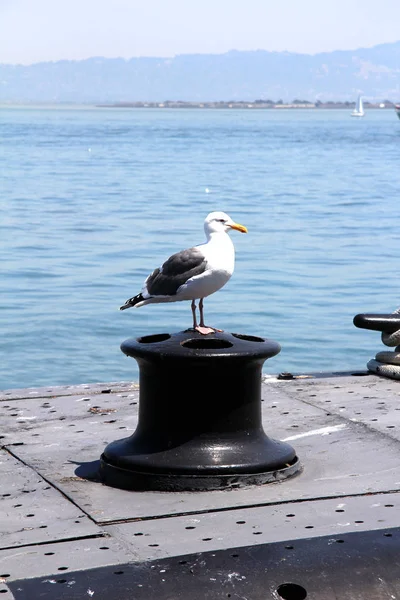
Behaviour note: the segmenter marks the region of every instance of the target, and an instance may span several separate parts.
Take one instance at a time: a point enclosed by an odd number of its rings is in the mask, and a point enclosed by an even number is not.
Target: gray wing
[[[155,269],[151,275],[147,278],[146,283],[147,291],[151,296],[164,295],[171,296],[176,294],[179,287],[185,283],[189,279],[204,272],[207,267],[207,263],[203,254],[196,248],[191,248],[177,253],[171,256],[159,269]]]

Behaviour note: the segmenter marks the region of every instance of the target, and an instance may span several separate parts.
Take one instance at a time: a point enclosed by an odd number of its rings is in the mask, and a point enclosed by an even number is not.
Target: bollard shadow
[[[78,465],[74,472],[76,476],[89,481],[101,483],[100,470],[100,460],[99,459],[92,461],[88,462],[68,461],[73,464]]]

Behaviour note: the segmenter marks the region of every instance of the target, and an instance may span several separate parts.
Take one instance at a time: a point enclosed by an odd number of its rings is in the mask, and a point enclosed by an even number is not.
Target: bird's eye
[[[224,219],[216,219],[216,221],[222,223],[226,223],[226,220]]]

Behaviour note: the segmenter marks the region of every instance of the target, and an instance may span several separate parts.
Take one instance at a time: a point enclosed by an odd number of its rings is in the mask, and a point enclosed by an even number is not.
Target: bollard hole
[[[145,344],[161,342],[170,339],[170,334],[165,333],[167,334],[159,334],[144,336],[137,339],[138,342],[141,343]]]
[[[291,583],[284,583],[277,588],[277,592],[280,598],[284,600],[303,600],[307,597],[307,593],[304,587],[297,584]]]
[[[202,350],[215,349],[220,349],[229,348],[233,346],[231,342],[224,340],[213,338],[203,339],[190,339],[181,343],[182,346],[186,348]]]
[[[262,338],[256,336],[241,334],[233,333],[232,336],[234,336],[234,337],[245,341],[256,342],[264,342],[266,341]]]

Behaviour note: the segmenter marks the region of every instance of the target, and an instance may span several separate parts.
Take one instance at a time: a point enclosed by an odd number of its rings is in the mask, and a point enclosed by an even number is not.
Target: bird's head
[[[222,232],[227,232],[232,229],[239,231],[243,233],[247,233],[247,228],[244,226],[234,222],[226,213],[220,211],[216,211],[209,214],[206,218],[204,223],[204,227],[207,238],[211,233]]]

